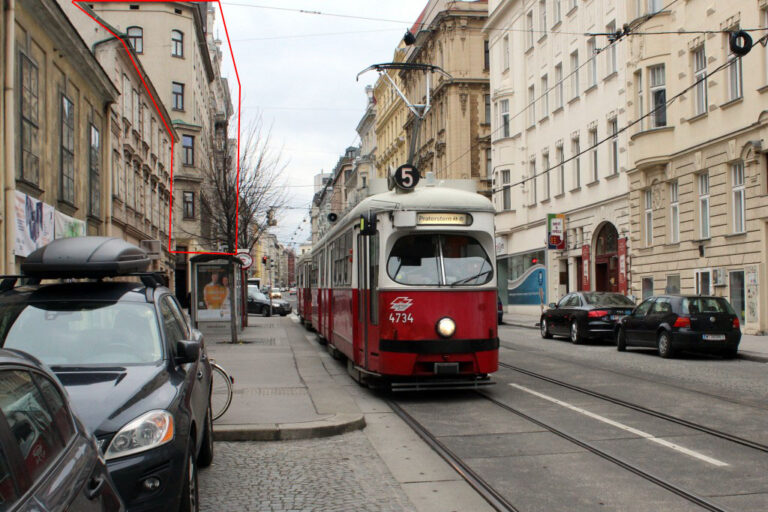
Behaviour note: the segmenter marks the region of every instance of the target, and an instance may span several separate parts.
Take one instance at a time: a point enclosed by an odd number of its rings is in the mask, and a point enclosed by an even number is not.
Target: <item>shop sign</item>
[[[547,214],[547,248],[553,250],[565,250],[566,248],[565,224],[566,222],[564,214]]]
[[[54,239],[54,218],[55,208],[16,190],[15,219],[16,229],[14,254],[18,256],[26,257],[35,250],[48,244]]]

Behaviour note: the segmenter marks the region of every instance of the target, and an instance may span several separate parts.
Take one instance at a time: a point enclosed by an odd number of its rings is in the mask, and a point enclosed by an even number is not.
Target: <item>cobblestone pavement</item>
[[[216,443],[214,463],[211,467],[200,471],[199,478],[201,512],[288,512],[297,511],[328,512],[358,511],[389,512],[414,511],[412,505],[362,432],[354,432],[336,437],[301,441]]]

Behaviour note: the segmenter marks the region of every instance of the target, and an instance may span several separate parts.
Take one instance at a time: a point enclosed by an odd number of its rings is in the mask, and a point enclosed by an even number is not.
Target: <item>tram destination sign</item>
[[[472,224],[472,218],[470,215],[461,213],[433,213],[417,213],[417,225],[459,225],[466,226]]]

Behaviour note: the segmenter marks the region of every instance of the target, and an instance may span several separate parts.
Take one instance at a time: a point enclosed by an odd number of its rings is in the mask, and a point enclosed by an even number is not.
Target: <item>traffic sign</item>
[[[398,188],[405,190],[411,190],[418,184],[420,177],[419,171],[414,165],[406,164],[397,168],[393,176],[394,181]]]
[[[236,256],[242,262],[242,266],[243,270],[247,270],[251,267],[253,263],[253,259],[251,255],[247,252],[238,252]]]

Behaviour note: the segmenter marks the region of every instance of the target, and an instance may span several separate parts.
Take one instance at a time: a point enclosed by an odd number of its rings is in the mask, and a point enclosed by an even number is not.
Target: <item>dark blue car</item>
[[[37,360],[21,352],[0,349],[0,510],[41,510],[40,505],[49,512],[84,511],[120,512],[124,509],[93,436],[73,413],[66,394],[52,373]]]

